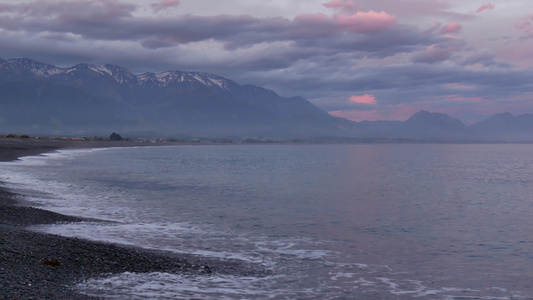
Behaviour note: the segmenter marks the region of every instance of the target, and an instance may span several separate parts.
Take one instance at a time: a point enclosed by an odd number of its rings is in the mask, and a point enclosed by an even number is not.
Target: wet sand
[[[62,222],[80,222],[82,218],[69,216],[22,205],[24,197],[5,189],[0,181],[0,299],[100,299],[79,294],[72,287],[77,283],[87,279],[125,272],[143,273],[148,272],[162,272],[192,274],[207,276],[214,274],[228,274],[248,276],[267,276],[267,271],[257,265],[235,260],[221,260],[188,255],[180,255],[159,251],[153,251],[113,244],[95,242],[30,231],[27,226],[42,224],[50,224]],[[131,142],[116,143],[110,142],[61,141],[10,139],[0,139],[0,161],[10,161],[26,155],[34,155],[59,149],[128,146],[137,146]]]

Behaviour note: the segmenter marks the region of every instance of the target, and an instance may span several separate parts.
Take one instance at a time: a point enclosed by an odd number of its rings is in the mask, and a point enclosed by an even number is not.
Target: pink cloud
[[[171,7],[177,6],[180,4],[180,0],[163,0],[160,2],[151,4],[151,6],[154,10],[158,11],[157,10],[165,9]]]
[[[487,3],[489,4],[485,4],[479,7],[476,12],[479,13],[485,10],[491,10],[495,8],[495,5],[491,3]]]
[[[532,25],[533,19],[533,15],[530,15],[523,17],[519,22],[515,24],[515,27],[523,31],[528,34],[533,36],[533,23]]]
[[[335,33],[342,33],[346,32],[364,34],[368,34],[384,30],[386,29],[396,22],[396,17],[390,15],[384,12],[377,13],[373,11],[367,12],[359,12],[353,15],[349,15],[337,14],[330,16],[323,14],[300,14],[295,17],[294,22],[297,26],[298,30],[298,35],[307,36],[328,36]]]
[[[338,24],[342,26],[348,31],[358,33],[370,33],[380,31],[386,29],[396,22],[397,18],[383,11],[379,12],[370,11],[368,12],[358,12],[353,15],[335,15],[334,19]]]
[[[515,27],[522,30],[527,29],[532,25],[530,21],[529,20],[529,16],[526,20],[526,18],[519,22],[515,24]]]
[[[458,23],[450,23],[442,28],[440,31],[441,34],[447,34],[459,32],[462,28],[462,27],[463,26]]]
[[[366,95],[358,96],[352,96],[348,99],[351,101],[356,102],[354,103],[369,104],[377,104],[375,96],[370,94],[364,94]]]
[[[322,5],[328,8],[335,9],[339,9],[344,13],[353,13],[357,11],[357,5],[352,1],[350,1],[332,0]]]

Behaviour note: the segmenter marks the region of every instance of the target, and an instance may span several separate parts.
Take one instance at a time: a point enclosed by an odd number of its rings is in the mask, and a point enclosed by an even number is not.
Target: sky
[[[268,88],[285,97],[301,96],[333,115],[357,121],[368,120],[404,120],[420,110],[444,113],[470,124],[497,113],[510,112],[514,114],[533,113],[533,7],[530,0],[235,0],[66,0],[46,1],[0,0],[0,58],[7,59],[24,57],[63,67],[84,63],[121,65],[136,74],[169,70],[200,71],[223,76],[242,84],[252,84]]]

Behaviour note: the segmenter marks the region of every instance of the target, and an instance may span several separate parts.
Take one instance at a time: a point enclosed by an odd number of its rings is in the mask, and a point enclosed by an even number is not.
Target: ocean
[[[67,150],[0,164],[0,178],[8,187],[26,195],[32,205],[60,213],[109,221],[35,226],[34,230],[62,235],[221,259],[237,259],[254,263],[271,271],[267,277],[252,277],[236,275],[186,275],[162,273],[137,274],[125,273],[79,283],[75,288],[85,294],[117,299],[471,299],[533,299],[533,144],[356,144],[352,145],[211,145]]]

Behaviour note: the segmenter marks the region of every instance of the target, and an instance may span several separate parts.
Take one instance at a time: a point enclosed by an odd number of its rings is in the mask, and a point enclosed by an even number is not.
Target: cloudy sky
[[[98,64],[109,63],[123,66],[136,74],[169,70],[204,71],[227,77],[240,83],[258,85],[272,89],[282,96],[302,96],[332,114],[355,120],[404,120],[421,109],[449,114],[469,124],[498,112],[533,113],[533,7],[530,0],[235,0],[66,0],[48,1],[0,0],[0,57],[4,59],[26,57],[46,63],[67,67],[82,62]]]

